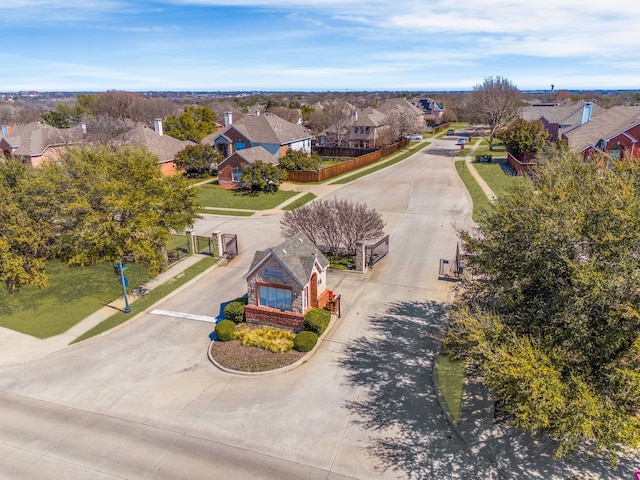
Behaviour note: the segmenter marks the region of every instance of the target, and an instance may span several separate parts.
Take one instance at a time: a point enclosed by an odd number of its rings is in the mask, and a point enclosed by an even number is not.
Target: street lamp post
[[[122,261],[120,259],[117,265],[120,274],[120,278],[123,289],[123,293],[125,302],[125,307],[123,311],[125,313],[130,313],[131,309],[128,302],[127,290],[126,289],[128,285],[128,279],[124,275],[124,271],[130,267],[127,266],[123,268]]]

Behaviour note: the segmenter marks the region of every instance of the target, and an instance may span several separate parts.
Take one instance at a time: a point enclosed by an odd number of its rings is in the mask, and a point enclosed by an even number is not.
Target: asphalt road
[[[431,366],[442,321],[442,306],[452,300],[452,284],[438,280],[439,258],[454,258],[458,228],[470,227],[470,199],[452,164],[453,143],[442,140],[400,163],[332,191],[328,194],[365,203],[381,212],[391,239],[389,255],[365,274],[329,272],[328,286],[342,297],[342,314],[314,356],[295,370],[267,376],[237,376],[218,371],[206,357],[213,324],[172,316],[146,314],[106,334],[40,359],[0,368],[0,478],[7,479],[298,479],[495,478],[494,466],[478,457],[456,437],[437,406],[431,382]],[[166,311],[211,316],[219,314],[220,304],[245,293],[245,275],[255,250],[267,248],[280,242],[278,214],[239,218],[208,216],[195,227],[198,232],[219,231],[238,234],[240,255],[227,266],[214,269],[195,285],[155,307]]]

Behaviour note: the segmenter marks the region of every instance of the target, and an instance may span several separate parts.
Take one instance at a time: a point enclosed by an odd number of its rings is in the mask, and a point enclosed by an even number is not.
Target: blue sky
[[[4,45],[0,52],[0,91],[37,90],[41,91],[168,90],[188,91],[269,90],[321,91],[388,90],[469,90],[489,76],[504,76],[521,89],[564,89],[640,89],[640,11],[631,0],[608,2],[589,0],[464,0],[457,2],[438,0],[234,0],[156,0],[4,0],[0,5],[0,23]]]

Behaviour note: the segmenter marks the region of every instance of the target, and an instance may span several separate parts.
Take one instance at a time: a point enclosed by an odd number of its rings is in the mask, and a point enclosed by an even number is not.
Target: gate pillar
[[[187,229],[185,231],[187,243],[188,255],[193,255],[195,250],[194,243],[193,229]]]
[[[212,237],[214,237],[217,248],[217,252],[216,253],[218,258],[222,257],[224,253],[224,246],[222,240],[222,233],[219,231],[215,231],[217,232],[212,232]]]
[[[355,271],[361,273],[365,273],[367,269],[367,263],[365,250],[365,246],[364,242],[356,242],[356,252]]]

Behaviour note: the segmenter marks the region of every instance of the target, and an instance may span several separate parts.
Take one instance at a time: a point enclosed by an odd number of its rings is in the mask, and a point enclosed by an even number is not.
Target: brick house
[[[121,144],[145,146],[151,152],[157,156],[160,168],[163,175],[174,175],[179,173],[174,164],[176,154],[188,146],[196,144],[191,141],[184,141],[164,134],[161,120],[155,119],[154,130],[144,125],[139,125],[117,137],[114,143]]]
[[[275,115],[269,113],[252,115],[247,115],[234,122],[231,112],[226,112],[225,117],[225,128],[204,138],[200,143],[211,144],[226,158],[239,151],[248,148],[261,146],[277,158],[284,156],[289,149],[296,151],[301,151],[311,154],[311,136],[304,126],[291,123]]]
[[[640,137],[640,107],[632,106],[617,106],[605,110],[589,122],[566,132],[562,135],[562,139],[572,150],[580,152],[585,158],[597,152],[605,152],[614,159],[622,158],[625,154],[638,158],[640,157],[640,149],[637,144]]]
[[[239,187],[243,186],[242,177],[244,167],[257,161],[260,161],[278,166],[280,160],[261,146],[257,146],[238,150],[223,160],[218,166],[218,181],[220,185],[233,185]]]
[[[323,255],[306,235],[299,233],[271,249],[256,252],[248,272],[244,277],[247,281],[248,295],[248,303],[245,309],[245,316],[248,323],[260,323],[287,327],[296,330],[302,330],[304,314],[313,307],[321,308],[336,297],[326,286],[326,272],[330,261]]]
[[[24,163],[37,168],[47,161],[57,161],[69,145],[79,143],[82,139],[82,131],[78,129],[60,129],[41,122],[33,122],[25,125],[13,127],[3,126],[0,141],[0,150],[5,157],[19,158]]]
[[[604,109],[596,104],[591,102],[580,101],[574,104],[533,104],[522,109],[518,115],[523,119],[529,121],[540,120],[548,133],[550,142],[556,142],[561,139],[564,133],[587,123],[602,113]]]

